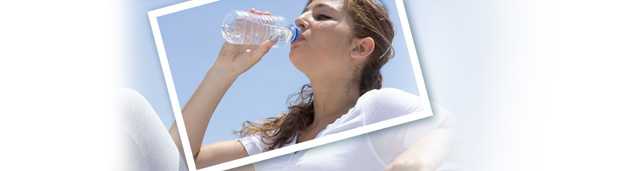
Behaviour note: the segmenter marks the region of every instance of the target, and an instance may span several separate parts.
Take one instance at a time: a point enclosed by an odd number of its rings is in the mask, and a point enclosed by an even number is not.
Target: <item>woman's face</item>
[[[353,36],[352,29],[352,23],[344,8],[344,0],[315,0],[308,4],[305,8],[303,12],[296,20],[296,24],[301,28],[302,32],[301,36],[291,45],[290,58],[295,67],[302,71],[311,79],[315,78],[341,76],[352,76],[346,73],[352,73],[354,66],[354,62],[350,55],[353,48],[351,40]]]

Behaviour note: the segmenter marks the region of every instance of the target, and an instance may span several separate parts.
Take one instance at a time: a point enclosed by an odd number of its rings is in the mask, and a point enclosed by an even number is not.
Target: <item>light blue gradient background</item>
[[[525,71],[532,68],[535,63],[524,42],[531,39],[531,16],[527,16],[531,2],[488,0],[477,1],[461,0],[405,0],[406,7],[431,102],[453,113],[455,119],[453,140],[448,160],[457,162],[457,166],[466,170],[484,171],[499,170],[514,170],[518,164],[509,161],[521,161],[514,154],[537,148],[523,148],[528,146],[537,147],[532,144],[511,147],[507,142],[524,143],[533,141],[524,141],[527,137],[519,133],[517,127],[534,128],[536,123],[528,122],[524,116],[535,115],[525,110],[529,108],[523,100],[527,95],[530,80]],[[160,66],[146,14],[150,10],[182,2],[182,0],[160,0],[146,1],[129,1],[133,8],[124,16],[130,16],[126,22],[131,30],[127,35],[130,41],[126,44],[130,49],[126,57],[127,82],[123,86],[135,89],[145,96],[158,112],[166,126],[172,123],[173,118]],[[286,92],[280,95],[291,94]],[[299,85],[292,90],[297,90]]]
[[[225,14],[237,9],[247,9],[254,7],[258,9],[270,11],[275,15],[284,16],[291,24],[296,16],[300,14],[306,2],[295,0],[276,1],[248,0],[223,0],[214,3],[159,17],[158,22],[161,30],[179,101],[183,108],[214,61],[224,41],[220,33],[220,25]],[[287,110],[287,98],[297,92],[302,85],[308,83],[307,78],[291,64],[288,58],[289,45],[283,45],[273,49],[257,64],[248,71],[239,77],[225,95],[216,109],[210,122],[203,143],[210,143],[237,138],[233,131],[239,130],[243,122],[248,120],[255,121],[274,116]],[[385,79],[385,87],[395,87],[418,95],[412,68],[405,44],[394,4],[386,4],[392,14],[391,18],[395,25],[396,35],[393,45],[396,51],[395,58],[386,65],[383,71]],[[169,120],[163,116],[162,120]]]

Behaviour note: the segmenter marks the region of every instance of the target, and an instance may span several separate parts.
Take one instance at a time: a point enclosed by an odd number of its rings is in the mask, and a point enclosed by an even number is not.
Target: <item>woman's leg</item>
[[[121,89],[118,95],[117,102],[122,128],[125,153],[125,157],[124,161],[126,170],[170,171],[187,170],[184,160],[181,160],[181,156],[169,133],[162,123],[159,117],[147,100],[140,94],[136,91],[131,89]]]

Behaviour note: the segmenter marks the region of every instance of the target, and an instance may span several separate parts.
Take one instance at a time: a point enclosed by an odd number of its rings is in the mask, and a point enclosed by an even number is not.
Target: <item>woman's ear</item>
[[[354,59],[364,59],[368,57],[374,51],[375,45],[374,39],[370,37],[364,37],[366,38],[358,39],[355,44],[355,45],[352,50],[351,55]]]

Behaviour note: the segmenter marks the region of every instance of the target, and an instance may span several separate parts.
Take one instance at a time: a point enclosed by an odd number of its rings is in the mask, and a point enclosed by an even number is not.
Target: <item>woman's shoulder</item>
[[[424,110],[424,103],[421,97],[417,95],[399,89],[393,88],[383,88],[371,90],[365,93],[359,98],[356,105],[358,109],[370,116],[376,119],[388,119],[394,117],[408,114]]]
[[[249,135],[239,138],[238,141],[244,148],[248,155],[252,155],[264,152],[266,149],[266,145],[262,140],[262,136],[258,134],[251,134],[253,135]]]
[[[383,97],[416,97],[417,95],[410,93],[400,89],[395,88],[391,88],[387,87],[387,88],[374,89],[367,92],[363,94],[360,98],[364,98]]]
[[[420,96],[399,89],[393,88],[383,88],[371,90],[363,94],[358,100],[359,105],[367,107],[376,106],[374,107],[379,107],[404,108],[422,106],[423,104],[422,100],[421,100]]]
[[[266,137],[261,134],[263,133],[256,133],[254,134],[246,135],[236,140],[245,148],[245,150],[248,155],[252,155],[264,152],[268,150],[271,146],[272,141]],[[296,143],[296,137],[293,137],[292,141],[288,144],[283,145],[283,147],[286,146],[291,145]]]

